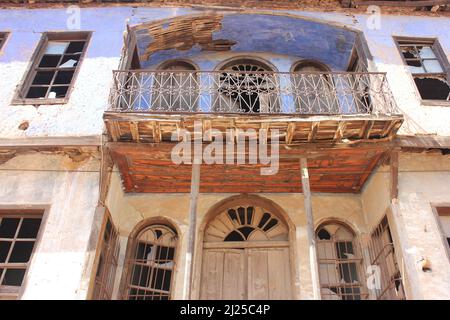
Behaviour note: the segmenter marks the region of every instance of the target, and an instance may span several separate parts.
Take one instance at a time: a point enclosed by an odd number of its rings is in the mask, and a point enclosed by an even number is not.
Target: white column
[[[304,199],[305,212],[307,220],[307,231],[309,251],[310,269],[312,281],[313,291],[313,296],[315,300],[321,300],[320,291],[319,271],[318,267],[316,246],[313,215],[312,210],[311,196],[309,180],[309,176],[307,162],[307,158],[301,158],[300,160],[301,174],[302,188]]]

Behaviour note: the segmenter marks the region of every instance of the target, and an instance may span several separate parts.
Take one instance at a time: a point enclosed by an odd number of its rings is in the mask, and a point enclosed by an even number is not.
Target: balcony
[[[343,140],[392,139],[404,119],[395,104],[384,73],[328,72],[317,72],[301,73],[221,71],[213,72],[159,71],[127,70],[114,72],[114,81],[109,103],[109,108],[104,117],[110,138],[114,141],[153,142],[170,141],[173,132],[183,128],[193,131],[194,120],[202,120],[203,130],[216,129],[223,132],[228,129],[255,130],[267,129],[269,138],[271,129],[278,129],[279,139],[287,144],[302,142],[339,142]]]
[[[109,137],[107,145],[113,160],[121,174],[125,191],[143,193],[190,192],[191,168],[189,164],[174,164],[170,158],[174,144],[173,133],[179,133],[182,129],[201,134],[197,139],[202,139],[204,149],[212,139],[207,129],[214,129],[235,140],[246,139],[243,135],[253,129],[259,142],[271,143],[273,135],[280,141],[279,155],[280,165],[278,173],[270,176],[260,176],[261,164],[227,164],[202,165],[200,192],[258,193],[263,192],[301,192],[299,157],[307,157],[310,170],[311,191],[316,192],[345,192],[358,193],[375,167],[392,146],[391,141],[403,120],[402,115],[398,113],[384,73],[291,73],[257,72],[172,72],[131,71],[114,71],[114,85],[111,92],[109,108],[104,117]],[[235,159],[243,154],[233,149]],[[247,159],[250,151],[245,149],[243,156]]]

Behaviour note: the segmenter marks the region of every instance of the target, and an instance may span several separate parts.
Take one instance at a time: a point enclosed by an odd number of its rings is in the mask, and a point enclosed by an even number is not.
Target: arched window
[[[354,233],[347,227],[339,223],[327,223],[320,225],[316,232],[317,251],[321,289],[321,295],[323,300],[360,300],[363,296],[360,269],[362,262],[359,252],[359,248],[356,243]]]
[[[335,114],[339,113],[339,106],[335,92],[332,76],[328,67],[320,62],[308,60],[304,60],[294,65],[292,69],[293,89],[295,97],[297,112],[304,114]]]
[[[161,65],[158,69],[159,71],[154,80],[153,88],[152,109],[170,112],[185,111],[195,111],[196,109],[199,96],[198,93],[198,79],[196,73],[195,75],[196,68],[192,63],[182,60],[171,60]]]
[[[131,300],[169,300],[171,296],[177,240],[177,234],[171,227],[160,224],[155,224],[147,227],[140,231],[131,245],[127,263],[127,282],[125,298]]]
[[[208,224],[205,235],[205,241],[209,242],[222,241],[224,242],[237,241],[288,241],[288,230],[286,225],[276,216],[260,207],[250,206],[239,206],[228,209],[220,214]]]
[[[216,111],[231,112],[258,113],[272,113],[278,111],[279,101],[279,97],[276,91],[278,86],[276,77],[271,72],[275,71],[269,65],[257,59],[245,58],[236,58],[226,63],[220,68],[221,72],[219,78],[219,101],[214,106]]]

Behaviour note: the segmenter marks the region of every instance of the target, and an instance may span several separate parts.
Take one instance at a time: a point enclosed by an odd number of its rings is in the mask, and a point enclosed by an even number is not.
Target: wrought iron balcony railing
[[[335,115],[347,114],[352,115],[362,114],[383,115],[399,114],[384,73],[336,72],[281,73],[277,72],[243,72],[221,71],[215,72],[157,71],[129,70],[127,71],[114,71],[114,84],[111,93],[109,111],[118,112],[163,113],[211,113],[226,114],[230,113],[263,114]]]

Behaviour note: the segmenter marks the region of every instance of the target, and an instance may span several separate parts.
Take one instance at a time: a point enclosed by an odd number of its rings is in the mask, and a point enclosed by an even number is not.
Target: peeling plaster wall
[[[94,214],[98,199],[99,163],[98,159],[87,159],[80,163],[74,163],[68,156],[58,155],[45,155],[36,153],[17,156],[0,166],[0,206],[4,207],[13,206],[20,208],[26,208],[33,205],[48,206],[48,210],[41,225],[41,237],[36,245],[27,274],[24,280],[22,299],[86,299],[90,273],[87,261],[89,256],[96,253],[88,251],[88,242],[91,232]]]
[[[121,189],[120,182],[120,177],[118,173],[114,173],[111,181],[111,185],[106,204],[110,211],[115,225],[118,229],[122,239],[120,257],[116,280],[116,295],[119,281],[122,276],[122,265],[125,257],[126,239],[137,223],[147,218],[161,216],[166,217],[174,222],[181,232],[179,239],[180,247],[175,278],[174,299],[183,299],[185,260],[185,256],[188,239],[188,230],[189,194],[124,194]],[[302,299],[312,299],[313,295],[310,271],[309,254],[303,198],[303,194],[257,194],[260,196],[272,200],[286,212],[296,228],[295,232],[296,236],[294,252],[296,256],[295,266],[297,270],[295,282],[298,296]],[[316,226],[327,219],[336,219],[346,222],[359,235],[366,232],[365,224],[359,195],[345,195],[315,194],[313,198],[314,217]],[[197,226],[199,229],[209,209],[220,201],[229,197],[234,194],[200,194],[198,201],[197,214]]]
[[[232,43],[228,51],[240,54],[251,52],[256,52],[264,54],[276,54],[288,56],[297,59],[314,59],[322,62],[334,70],[345,70],[350,59],[356,36],[354,32],[327,24],[320,23],[313,21],[285,16],[258,14],[224,14],[216,31],[211,31],[211,41],[221,40]],[[202,46],[195,43],[188,49],[178,49],[181,40],[187,42],[192,38],[188,35],[185,40],[181,37],[179,41],[172,43],[174,48],[158,51],[152,54],[147,61],[142,62],[144,69],[150,65],[157,64],[169,59],[180,58],[192,58],[203,52],[209,53],[208,49],[202,50]],[[139,53],[144,54],[147,47],[154,39],[144,28],[137,32],[137,38]],[[165,34],[173,28],[180,32],[179,28],[168,23],[167,29],[162,28]],[[204,70],[212,70],[215,68],[207,69],[200,68]]]
[[[399,159],[399,211],[397,215],[393,214],[390,209],[390,175],[388,166],[380,168],[369,180],[361,196],[363,209],[369,230],[373,229],[386,213],[388,216],[400,265],[405,265],[409,278],[406,285],[409,298],[418,299],[450,299],[450,265],[446,247],[443,242],[437,219],[432,207],[436,205],[448,205],[450,190],[450,156],[443,156],[439,153],[424,154],[406,153],[401,153]],[[430,260],[432,267],[432,272],[426,273],[422,271],[419,262],[423,256]]]
[[[37,108],[31,105],[10,105],[16,90],[21,83],[28,67],[33,53],[38,44],[43,32],[52,31],[75,31],[68,29],[67,24],[71,15],[62,9],[54,10],[0,10],[0,31],[7,31],[11,33],[0,56],[0,78],[2,79],[0,93],[0,137],[63,136],[101,135],[103,126],[102,115],[107,106],[109,92],[112,82],[112,70],[118,67],[123,41],[123,34],[126,16],[131,12],[131,8],[119,8],[108,10],[84,9],[81,13],[80,28],[84,31],[94,31],[87,49],[86,55],[81,65],[69,102],[63,105],[42,105]],[[29,121],[29,127],[26,131],[18,130],[19,125],[24,121]]]

